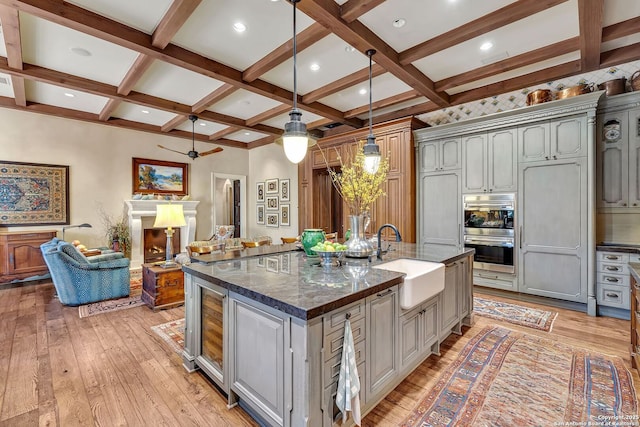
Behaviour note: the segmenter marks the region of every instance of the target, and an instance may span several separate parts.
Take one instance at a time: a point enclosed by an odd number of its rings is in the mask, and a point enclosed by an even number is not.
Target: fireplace
[[[166,229],[156,228],[145,228],[143,231],[143,245],[144,263],[151,263],[166,260],[166,250],[167,236],[165,232]],[[180,253],[180,230],[178,227],[174,232],[172,239],[172,252],[174,255]]]
[[[139,268],[145,262],[144,251],[144,228],[153,228],[156,212],[156,206],[159,204],[165,204],[170,202],[163,200],[125,200],[129,222],[129,226],[131,233],[131,243],[132,247],[130,264],[132,269]],[[174,245],[174,255],[185,251],[185,247],[191,242],[195,240],[196,220],[196,208],[200,201],[172,201],[171,203],[182,205],[187,226],[173,229],[180,232],[178,236],[177,232],[173,237]],[[160,229],[163,238],[162,249],[166,248],[166,236],[163,229]]]

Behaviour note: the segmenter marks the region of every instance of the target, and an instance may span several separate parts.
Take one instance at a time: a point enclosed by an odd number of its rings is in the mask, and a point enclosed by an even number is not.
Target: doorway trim
[[[246,235],[247,229],[247,219],[246,208],[247,200],[246,179],[246,175],[240,175],[211,172],[211,198],[212,202],[211,211],[211,227],[210,234],[213,235],[216,222],[215,212],[216,202],[216,194],[215,187],[216,179],[240,180],[240,231]]]

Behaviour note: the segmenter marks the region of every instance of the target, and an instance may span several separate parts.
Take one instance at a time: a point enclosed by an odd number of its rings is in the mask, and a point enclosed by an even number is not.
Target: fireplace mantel
[[[195,240],[196,220],[196,208],[200,201],[177,201],[155,200],[125,200],[129,222],[129,226],[131,233],[131,242],[132,246],[131,255],[131,268],[137,268],[143,264],[144,260],[144,251],[142,241],[143,237],[142,218],[155,218],[156,214],[156,206],[159,204],[165,204],[169,203],[182,205],[186,222],[186,226],[180,228],[180,246],[181,250],[186,247],[189,243]]]

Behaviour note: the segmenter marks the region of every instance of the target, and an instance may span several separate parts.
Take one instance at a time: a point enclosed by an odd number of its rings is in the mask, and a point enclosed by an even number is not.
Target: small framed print
[[[279,214],[277,213],[266,213],[266,226],[269,227],[278,227],[279,219]]]
[[[282,202],[286,202],[290,201],[290,180],[288,179],[282,179],[279,184],[280,188],[280,201]]]
[[[283,273],[290,273],[290,254],[286,253],[288,254],[284,254],[280,255],[280,271]]]
[[[265,258],[263,257],[259,257],[257,260],[257,266],[260,267],[265,267]]]
[[[258,224],[265,224],[265,206],[263,205],[257,205],[256,218],[257,225]]]
[[[269,179],[265,180],[266,190],[265,190],[267,194],[278,194],[279,189],[278,185],[278,181],[280,181],[276,178],[274,179]]]
[[[283,226],[289,226],[290,224],[289,214],[290,210],[290,205],[288,204],[281,204],[280,207],[280,225]]]
[[[256,199],[258,203],[263,203],[265,200],[265,183],[263,182],[257,182],[256,185]]]
[[[269,210],[277,210],[279,206],[278,197],[276,196],[267,196],[266,199],[266,208]]]
[[[278,258],[272,257],[268,257],[270,258],[266,258],[266,270],[272,272],[278,272],[278,266],[279,262]]]

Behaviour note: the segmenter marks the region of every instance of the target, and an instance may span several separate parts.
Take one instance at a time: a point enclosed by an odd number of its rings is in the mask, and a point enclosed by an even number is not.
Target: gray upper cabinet
[[[517,159],[516,155],[517,151],[516,141],[517,135],[515,129],[505,129],[492,132],[467,136],[462,138],[463,154],[463,178],[462,193],[502,192],[517,190]]]
[[[452,138],[443,140],[430,142],[420,145],[419,158],[420,172],[426,173],[460,169],[461,165],[461,153],[460,138]]]
[[[597,124],[597,203],[599,208],[640,208],[640,170],[639,166],[640,158],[640,108],[629,110],[621,110],[598,115]]]
[[[418,222],[419,226],[418,235],[418,244],[440,244],[460,247],[461,243],[462,204],[460,186],[460,171],[448,171],[443,173],[433,174],[422,174],[419,178]]]
[[[586,135],[586,116],[578,115],[540,122],[518,128],[519,150],[519,162],[527,162],[587,156]]]

